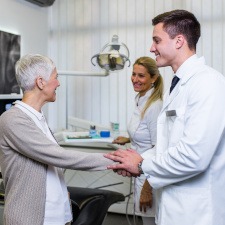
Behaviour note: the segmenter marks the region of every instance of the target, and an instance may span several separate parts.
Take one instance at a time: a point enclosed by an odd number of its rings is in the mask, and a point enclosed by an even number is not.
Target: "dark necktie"
[[[178,82],[179,80],[180,79],[176,76],[174,76],[172,80],[171,86],[170,89],[170,94]]]

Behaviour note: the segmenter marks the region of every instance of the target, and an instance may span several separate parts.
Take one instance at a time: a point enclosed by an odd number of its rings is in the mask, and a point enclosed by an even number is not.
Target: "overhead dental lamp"
[[[93,59],[96,58],[98,58],[96,60],[99,66],[107,71],[114,71],[123,69],[126,62],[128,61],[130,67],[129,52],[129,51],[127,47],[124,43],[119,43],[118,38],[119,40],[118,35],[113,35],[112,40],[112,41],[104,46],[99,54],[94,55],[91,59],[92,64],[95,66],[94,62],[93,64]],[[122,47],[123,49],[120,48]]]
[[[128,61],[130,67],[129,52],[129,51],[127,47],[124,43],[119,43],[118,38],[119,40],[118,35],[113,35],[112,40],[112,41],[104,46],[99,54],[94,55],[91,59],[92,65],[97,66],[93,63],[93,59],[96,58],[97,64],[104,70],[100,72],[96,72],[76,71],[58,71],[59,76],[60,75],[68,76],[108,76],[110,71],[122,70],[124,67],[126,62]]]

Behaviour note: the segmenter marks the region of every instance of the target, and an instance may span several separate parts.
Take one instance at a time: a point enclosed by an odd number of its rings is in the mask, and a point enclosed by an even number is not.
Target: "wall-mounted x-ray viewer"
[[[21,94],[21,91],[18,84],[16,80],[15,71],[15,64],[18,59],[19,61],[20,55],[20,46],[21,36],[16,34],[9,33],[4,31],[0,31],[0,83],[0,93],[1,95],[12,94]]]
[[[15,65],[16,61],[20,58],[20,48],[21,36],[17,34],[11,33],[4,31],[0,31],[0,115],[11,107],[14,101],[15,101],[22,98],[22,92],[17,82],[15,74]]]

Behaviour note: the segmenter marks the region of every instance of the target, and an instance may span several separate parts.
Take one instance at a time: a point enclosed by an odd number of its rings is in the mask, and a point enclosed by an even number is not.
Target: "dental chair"
[[[108,210],[111,205],[117,202],[124,201],[126,197],[122,194],[117,192],[106,190],[94,189],[90,188],[70,187],[68,187],[68,191],[70,192],[70,196],[72,204],[72,208],[74,221],[73,221],[72,225],[102,225],[103,222]]]
[[[117,202],[125,201],[125,196],[122,194],[117,192],[106,190],[88,188],[74,187],[67,187],[70,194],[71,204],[72,205],[73,221],[71,225],[102,225],[103,222],[109,208],[113,204]],[[0,206],[1,210],[0,219],[0,224],[2,224],[3,218],[4,196],[4,192],[3,181],[0,184]],[[0,175],[1,178],[1,172]]]

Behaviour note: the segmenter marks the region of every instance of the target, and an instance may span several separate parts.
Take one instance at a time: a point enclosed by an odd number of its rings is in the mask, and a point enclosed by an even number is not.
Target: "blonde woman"
[[[131,148],[135,150],[141,154],[147,151],[152,151],[156,143],[157,125],[157,118],[160,112],[162,107],[163,85],[163,80],[156,65],[155,60],[149,57],[139,57],[135,62],[133,66],[133,70],[132,74],[131,79],[133,85],[134,91],[138,93],[135,98],[135,108],[131,119],[128,128],[129,138],[120,136],[115,139],[113,143],[121,144],[123,145],[130,142],[131,144]],[[135,210],[135,214],[142,217],[143,225],[148,225],[154,223],[155,210],[155,201],[153,200],[152,189],[150,185],[143,174],[139,177],[135,178],[134,193]]]

